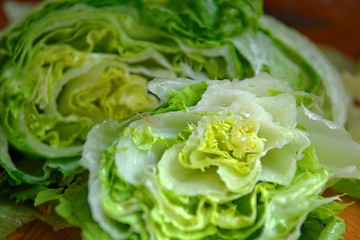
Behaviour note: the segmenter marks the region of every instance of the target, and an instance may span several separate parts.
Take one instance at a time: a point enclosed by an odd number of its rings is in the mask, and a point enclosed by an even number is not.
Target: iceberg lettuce
[[[83,170],[78,163],[87,134],[91,127],[109,118],[121,121],[139,113],[149,111],[158,106],[159,100],[146,90],[146,83],[156,77],[169,78],[182,77],[192,79],[244,79],[265,71],[286,83],[295,90],[303,90],[323,97],[318,113],[341,124],[346,120],[346,97],[336,72],[312,43],[302,36],[263,14],[261,0],[251,1],[246,0],[226,1],[203,0],[195,1],[126,1],[54,0],[45,2],[30,12],[27,16],[10,26],[0,34],[0,92],[1,140],[0,163],[17,183],[49,184]]]
[[[344,232],[344,222],[336,217],[331,204],[336,198],[325,198],[321,196],[329,181],[338,177],[339,172],[346,170],[350,163],[355,166],[350,172],[359,179],[359,155],[356,151],[357,159],[350,157],[340,150],[334,158],[345,156],[340,163],[333,162],[333,158],[322,151],[326,148],[334,148],[333,141],[318,141],[317,132],[322,131],[331,136],[342,136],[343,142],[352,143],[349,147],[352,151],[358,147],[338,124],[330,121],[313,112],[317,110],[319,97],[302,91],[295,91],[282,81],[264,73],[242,81],[177,79],[171,80],[157,79],[149,83],[148,89],[160,98],[161,105],[150,113],[144,113],[121,123],[111,120],[95,126],[90,132],[84,147],[81,164],[89,170],[88,199],[93,218],[113,239],[189,239],[240,239],[297,239],[303,236],[314,236],[325,239],[331,235],[341,236]],[[316,226],[317,232],[311,232]]]

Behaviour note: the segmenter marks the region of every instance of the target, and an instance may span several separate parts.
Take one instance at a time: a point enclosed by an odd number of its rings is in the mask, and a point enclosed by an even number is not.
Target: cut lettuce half
[[[322,153],[321,145],[314,136],[317,132],[312,128],[317,126],[310,116],[309,112],[323,123],[327,134],[342,134],[341,125],[331,122],[339,128],[332,128],[328,120],[311,111],[318,108],[317,97],[304,91],[295,91],[282,81],[265,74],[241,81],[197,80],[184,79],[164,80],[158,79],[149,83],[149,90],[161,99],[162,104],[154,111],[123,123],[108,121],[98,125],[90,131],[81,162],[89,171],[89,192],[88,199],[93,218],[113,239],[188,239],[189,234],[194,239],[297,239],[303,236],[310,236],[313,228],[318,228],[318,234],[326,238],[331,231],[340,236],[344,233],[344,222],[335,217],[337,206],[331,204],[337,197],[324,199],[321,195],[336,172],[344,170],[351,163],[358,166],[358,161],[352,158],[342,164],[331,164],[332,160]],[[351,137],[344,135],[342,139],[351,143]],[[339,150],[338,156],[348,158]],[[331,149],[333,143],[326,142]]]

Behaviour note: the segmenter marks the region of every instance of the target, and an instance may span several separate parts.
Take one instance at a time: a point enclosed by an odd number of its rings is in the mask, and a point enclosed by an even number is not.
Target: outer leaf
[[[313,44],[295,31],[287,27],[271,17],[264,16],[260,21],[261,28],[270,35],[270,37],[279,45],[278,47],[299,62],[297,65],[307,69],[306,74],[303,79],[302,89],[312,92],[316,92],[322,89],[324,89],[326,93],[326,99],[331,105],[331,110],[327,113],[326,117],[331,119],[343,125],[346,121],[347,115],[348,95],[347,97],[343,84],[339,79],[339,74],[334,66],[332,66],[319,49]],[[303,49],[300,51],[297,49]]]

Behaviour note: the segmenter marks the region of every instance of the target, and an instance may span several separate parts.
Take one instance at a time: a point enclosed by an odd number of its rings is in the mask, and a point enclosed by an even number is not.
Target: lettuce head
[[[326,119],[311,111],[317,109],[318,96],[301,91],[295,91],[283,82],[265,73],[242,81],[216,80],[197,80],[183,79],[165,80],[157,79],[149,83],[149,90],[160,98],[161,105],[152,111],[120,123],[110,120],[94,127],[90,132],[84,148],[81,164],[89,170],[88,199],[94,220],[114,239],[190,239],[234,239],[296,239],[307,234],[324,234],[324,239],[330,235],[320,229],[315,233],[311,232],[312,227],[302,227],[317,224],[314,219],[307,220],[310,212],[322,211],[335,198],[325,199],[321,195],[335,171],[345,170],[347,164],[332,164],[316,137],[318,131],[341,132],[340,128],[331,128]],[[352,173],[359,178],[358,159],[348,158],[356,166]],[[333,228],[328,233],[343,235],[344,227]],[[327,123],[319,130],[315,129],[321,124],[316,120]],[[351,136],[344,136],[343,141],[352,142]],[[325,168],[320,164],[330,162]],[[339,221],[338,226],[343,226],[343,222]],[[327,147],[333,147],[329,141]],[[323,223],[315,226],[327,226]]]

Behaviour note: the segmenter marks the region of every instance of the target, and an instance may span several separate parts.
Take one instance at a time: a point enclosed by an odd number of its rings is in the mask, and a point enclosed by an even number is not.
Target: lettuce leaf
[[[52,214],[63,220],[65,222],[70,226],[81,227],[81,235],[82,239],[111,239],[108,234],[106,234],[92,218],[91,212],[87,200],[88,189],[87,186],[87,178],[79,178],[69,186],[65,188],[47,188],[39,192],[34,199],[34,207],[45,206],[49,206],[53,209]],[[47,222],[52,225],[51,221]]]
[[[345,224],[344,220],[336,216],[338,214],[347,206],[336,202],[330,202],[319,207],[313,211],[309,214],[301,229],[302,234],[299,239],[303,240],[310,239],[320,239],[318,240],[332,239],[334,240],[342,238],[345,231]]]

